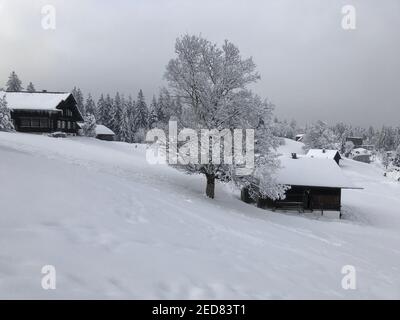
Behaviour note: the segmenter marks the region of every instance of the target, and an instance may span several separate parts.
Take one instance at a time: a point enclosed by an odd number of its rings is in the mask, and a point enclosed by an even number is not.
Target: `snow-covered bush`
[[[348,157],[351,153],[354,148],[354,143],[351,141],[346,141],[344,147],[344,152],[346,157]]]
[[[393,165],[397,167],[400,167],[400,145],[399,145],[396,150],[396,153],[395,153],[393,161]]]
[[[94,115],[92,114],[86,114],[86,116],[84,118],[84,123],[82,127],[82,132],[84,136],[91,137],[95,137],[96,135],[96,120]]]
[[[8,109],[7,104],[7,102],[4,95],[2,98],[0,95],[0,131],[14,131],[14,127],[11,116],[10,109]]]

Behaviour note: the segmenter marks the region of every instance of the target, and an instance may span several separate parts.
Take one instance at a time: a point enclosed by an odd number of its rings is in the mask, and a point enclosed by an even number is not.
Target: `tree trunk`
[[[206,175],[207,183],[206,189],[206,193],[207,197],[214,199],[215,187],[215,176],[211,174],[212,175]]]

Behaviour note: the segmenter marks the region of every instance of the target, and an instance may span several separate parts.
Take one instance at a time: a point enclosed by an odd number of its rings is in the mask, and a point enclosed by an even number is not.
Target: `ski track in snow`
[[[335,220],[266,211],[241,202],[229,186],[218,184],[214,201],[204,196],[204,179],[200,176],[188,176],[164,165],[151,166],[145,162],[145,146],[83,138],[56,139],[37,135],[0,133],[0,264],[0,298],[107,298],[220,299],[241,298],[245,299],[326,298],[400,298],[399,252],[400,236],[400,185],[386,181],[377,167],[345,160],[342,167],[346,175],[365,190],[343,190],[344,220]],[[46,264],[55,264],[57,271],[57,289],[52,291],[41,290],[41,267]],[[341,289],[341,267],[349,263],[356,267],[358,289],[354,291]]]

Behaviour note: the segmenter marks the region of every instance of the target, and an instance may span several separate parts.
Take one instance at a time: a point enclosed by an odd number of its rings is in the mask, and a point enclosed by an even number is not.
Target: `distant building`
[[[341,201],[342,189],[362,189],[353,185],[343,174],[341,169],[332,161],[327,159],[304,157],[298,157],[294,154],[291,156],[285,156],[280,158],[281,164],[281,168],[273,175],[278,183],[290,186],[290,189],[286,191],[286,195],[285,199],[275,200],[261,197],[257,199],[257,205],[262,208],[281,209],[295,209],[301,212],[307,211],[336,212],[341,216]],[[246,202],[253,202],[249,195],[248,190],[243,189],[241,195],[241,199]]]
[[[297,134],[295,137],[295,141],[297,141],[301,142],[303,140],[304,134]]]
[[[59,131],[71,134],[77,134],[78,130],[77,122],[84,120],[78,109],[76,101],[71,93],[49,92],[3,92],[0,91],[0,96],[5,96],[8,106],[11,111],[11,116],[16,130],[21,132],[44,133],[49,133]]]
[[[112,141],[115,139],[115,134],[112,130],[107,127],[103,125],[97,125],[95,130],[96,132],[96,138],[101,140]]]
[[[371,157],[372,155],[370,151],[364,148],[354,148],[350,153],[350,158],[356,161],[367,163],[370,163],[371,161]]]
[[[319,149],[310,149],[306,155],[306,157],[314,158],[329,159],[334,160],[339,166],[339,161],[342,159],[338,151],[337,150]]]
[[[363,138],[361,137],[347,137],[346,140],[346,142],[351,142],[353,143],[355,148],[360,147],[363,145]]]

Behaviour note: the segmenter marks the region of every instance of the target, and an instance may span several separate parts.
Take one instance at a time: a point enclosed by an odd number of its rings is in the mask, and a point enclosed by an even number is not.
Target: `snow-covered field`
[[[264,299],[307,298],[400,298],[400,183],[383,178],[380,168],[346,159],[342,165],[345,174],[365,190],[343,190],[344,220],[311,218],[262,210],[238,200],[238,192],[225,185],[217,185],[215,201],[204,197],[205,181],[201,176],[188,176],[163,165],[153,166],[146,163],[144,146],[82,138],[56,139],[37,135],[4,133],[0,132],[0,298],[183,298],[246,298]],[[41,269],[43,265],[54,265],[57,272],[57,290],[43,290],[41,286]],[[356,269],[357,290],[344,290],[341,285],[342,277],[341,270],[344,265],[353,265]],[[282,146],[283,151],[302,152],[298,144]]]

